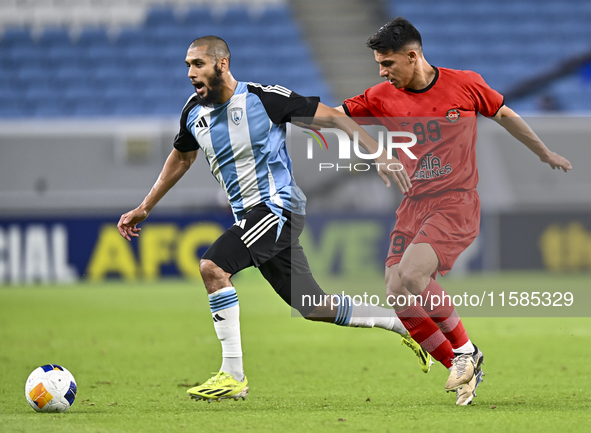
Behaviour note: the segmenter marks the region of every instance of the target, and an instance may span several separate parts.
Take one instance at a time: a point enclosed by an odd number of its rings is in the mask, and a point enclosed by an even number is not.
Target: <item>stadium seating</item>
[[[333,103],[330,93],[285,1],[279,0],[0,0],[0,118],[10,117],[156,115],[177,115],[192,89],[186,76],[183,59],[188,43],[196,37],[207,34],[216,34],[227,40],[232,51],[232,71],[237,79],[282,84],[300,93],[320,96],[324,102]],[[434,65],[474,70],[482,74],[491,86],[503,92],[525,79],[547,70],[568,57],[591,49],[591,1],[573,0],[565,3],[558,0],[450,0],[445,2],[389,0],[390,14],[406,16],[423,34],[426,57]],[[524,112],[540,112],[542,98],[551,98],[562,111],[591,111],[591,74],[584,67],[579,73],[560,79],[533,95],[508,103]]]
[[[194,91],[186,75],[184,58],[188,44],[197,37],[209,34],[218,35],[227,41],[232,52],[232,71],[236,79],[240,80],[283,85],[301,94],[320,96],[323,101],[330,103],[330,95],[313,60],[287,5],[282,2],[249,8],[231,3],[226,7],[205,5],[196,7],[193,1],[180,8],[184,0],[177,0],[176,6],[155,0],[91,1],[54,0],[50,2],[33,0],[11,5],[5,0],[0,7],[0,15],[10,8],[22,11],[26,6],[33,12],[31,16],[10,21],[11,15],[0,19],[4,31],[0,38],[0,118],[64,116],[84,117],[93,116],[177,116],[189,95]],[[132,17],[127,16],[131,7],[136,7]],[[95,3],[103,3],[99,10]]]
[[[474,70],[480,73],[492,87],[503,92],[524,80],[552,68],[568,57],[591,50],[591,2],[583,0],[572,0],[568,2],[557,0],[499,0],[495,1],[451,0],[444,2],[435,2],[424,0],[409,1],[389,0],[391,16],[405,16],[421,31],[426,58],[430,63],[438,66]],[[562,78],[529,97],[507,102],[522,112],[536,113],[546,109],[541,102],[543,98],[552,98],[560,111],[591,112],[591,79],[582,70],[577,74]]]

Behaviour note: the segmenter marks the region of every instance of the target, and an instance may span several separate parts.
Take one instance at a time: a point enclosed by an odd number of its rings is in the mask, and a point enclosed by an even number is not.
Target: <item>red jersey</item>
[[[417,144],[408,149],[418,158],[413,160],[403,152],[398,150],[398,157],[411,178],[412,187],[406,196],[414,197],[426,194],[435,194],[451,190],[469,190],[475,188],[478,182],[475,146],[477,137],[476,116],[478,112],[487,117],[493,117],[504,104],[504,97],[488,86],[479,74],[471,71],[465,71],[442,68],[435,68],[436,75],[429,86],[422,90],[397,89],[387,81],[370,88],[361,95],[345,100],[343,106],[348,115],[357,118],[377,118],[390,130],[400,130],[414,133],[417,137]]]

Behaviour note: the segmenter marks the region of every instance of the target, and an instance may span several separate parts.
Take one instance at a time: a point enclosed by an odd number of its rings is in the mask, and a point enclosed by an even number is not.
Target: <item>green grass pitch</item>
[[[205,292],[200,284],[176,281],[147,284],[112,283],[41,287],[0,287],[0,432],[230,432],[237,431],[270,432],[405,432],[504,432],[589,431],[591,419],[591,320],[587,318],[463,318],[470,337],[485,351],[485,379],[472,406],[455,407],[455,395],[442,391],[448,371],[436,364],[428,375],[421,372],[411,351],[401,346],[399,337],[379,329],[348,329],[291,317],[289,309],[254,271],[235,279],[240,299],[246,374],[250,382],[250,394],[246,401],[213,403],[191,401],[185,392],[188,387],[207,378],[220,367],[221,349],[213,328]],[[65,414],[44,414],[33,412],[24,398],[24,382],[35,366],[56,362],[68,368],[77,379],[79,392],[74,406]],[[461,280],[444,279],[443,287],[484,285],[508,289],[539,290],[560,283],[591,288],[589,275],[512,274],[479,276]],[[328,291],[339,292],[344,282],[327,282]]]

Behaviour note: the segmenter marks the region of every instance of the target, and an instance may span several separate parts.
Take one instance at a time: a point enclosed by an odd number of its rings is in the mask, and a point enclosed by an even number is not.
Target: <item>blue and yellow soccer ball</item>
[[[77,390],[77,384],[72,374],[65,368],[56,364],[50,364],[39,367],[32,372],[28,378],[25,385],[25,391],[26,399],[33,409],[39,412],[64,412],[70,408],[75,401]]]

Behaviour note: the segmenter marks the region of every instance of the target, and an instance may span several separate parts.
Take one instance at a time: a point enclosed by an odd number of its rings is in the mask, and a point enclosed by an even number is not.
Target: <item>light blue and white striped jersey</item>
[[[265,203],[272,209],[278,207],[299,214],[305,214],[306,198],[295,182],[292,171],[291,160],[286,147],[286,123],[294,117],[314,117],[319,101],[317,97],[303,97],[281,86],[265,86],[253,83],[239,82],[232,97],[226,103],[209,106],[198,105],[195,94],[187,102],[182,112],[180,130],[173,144],[177,150],[184,152],[202,149],[213,174],[226,193],[237,222],[247,212],[259,203]]]

